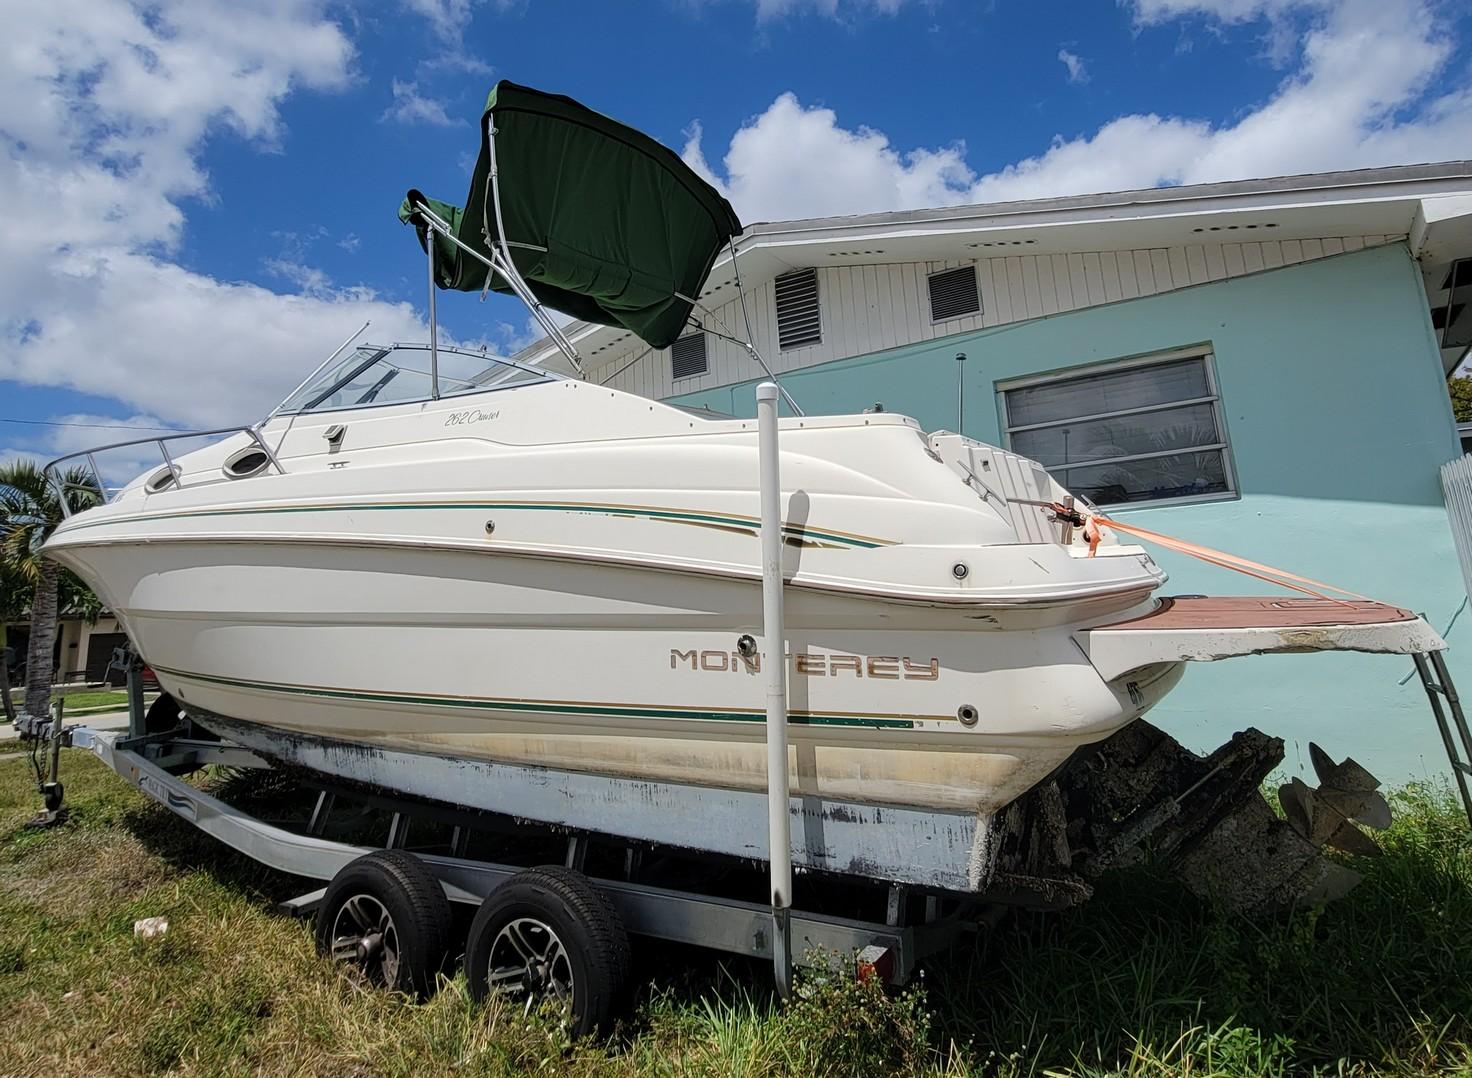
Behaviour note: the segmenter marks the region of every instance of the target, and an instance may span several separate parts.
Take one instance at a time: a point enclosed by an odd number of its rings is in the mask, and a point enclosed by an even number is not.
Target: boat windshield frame
[[[317,382],[318,378],[345,349],[333,354],[287,395],[267,417],[310,415],[369,408],[422,403],[567,379],[557,372],[485,352],[443,345],[432,347],[429,343],[396,342],[386,345],[362,344],[351,354],[361,356],[358,362],[350,364],[336,377],[326,382]],[[431,360],[434,353],[462,356],[483,364],[486,382],[456,377],[435,369],[438,362],[432,362],[430,371],[388,362],[388,367],[427,378],[429,382],[422,396],[383,400],[372,399],[323,407],[323,402],[395,352],[423,352]],[[512,377],[514,371],[528,376],[508,385],[498,384]],[[439,387],[447,382],[459,387],[446,391]]]

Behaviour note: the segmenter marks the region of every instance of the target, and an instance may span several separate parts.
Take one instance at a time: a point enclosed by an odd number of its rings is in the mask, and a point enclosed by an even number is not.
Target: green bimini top
[[[491,90],[482,120],[481,148],[464,208],[428,198],[412,188],[399,209],[400,220],[414,224],[422,247],[429,231],[412,208],[421,201],[448,222],[460,242],[488,256],[498,233],[490,186],[490,132],[494,132],[501,211],[512,260],[540,302],[581,320],[628,328],[654,348],[666,348],[684,331],[693,301],[707,276],[721,247],[742,228],[731,205],[672,151],[647,136],[564,97],[501,81]],[[443,237],[435,236],[437,277],[440,287],[474,292],[485,288],[490,269]],[[510,293],[510,286],[497,274],[491,289]]]

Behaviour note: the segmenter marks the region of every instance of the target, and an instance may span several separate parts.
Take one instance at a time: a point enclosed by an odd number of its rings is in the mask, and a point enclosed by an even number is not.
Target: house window
[[[1100,505],[1139,504],[1232,495],[1235,487],[1209,350],[1190,351],[1001,386],[1008,447],[1043,464],[1060,484]]]
[[[705,332],[700,332],[682,337],[673,342],[670,349],[671,371],[672,379],[689,378],[707,373],[708,365]]]
[[[819,343],[822,337],[818,279],[815,269],[806,269],[792,272],[776,277],[774,282],[776,315],[780,351]]]

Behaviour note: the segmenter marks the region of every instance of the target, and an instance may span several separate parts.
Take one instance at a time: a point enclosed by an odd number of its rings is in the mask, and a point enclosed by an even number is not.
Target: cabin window
[[[670,346],[671,376],[673,380],[699,376],[708,372],[708,364],[705,332],[699,332],[679,338]]]
[[[235,479],[247,478],[261,473],[269,463],[270,459],[265,452],[256,447],[247,447],[231,455],[224,463],[223,470],[228,477]]]
[[[774,282],[775,300],[779,347],[782,351],[821,343],[822,333],[819,288],[816,269],[805,269],[777,276]]]
[[[1213,372],[1213,356],[1207,348],[1184,351],[1001,385],[1007,447],[1044,465],[1060,485],[1101,505],[1142,504],[1229,497],[1235,493],[1229,448]]]

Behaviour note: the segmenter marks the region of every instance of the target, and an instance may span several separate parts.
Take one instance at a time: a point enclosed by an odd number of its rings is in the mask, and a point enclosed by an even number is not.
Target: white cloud
[[[1282,17],[1294,9],[1330,6],[1332,0],[1132,0],[1137,23],[1144,25],[1162,22],[1190,15],[1202,15],[1227,23],[1239,23],[1263,17]]]
[[[218,425],[257,419],[365,319],[373,319],[373,339],[422,339],[423,323],[409,304],[385,302],[366,289],[324,289],[319,293],[286,296],[250,283],[217,281],[150,255],[117,250],[57,260],[40,285],[57,293],[57,300],[40,308],[43,333],[22,348],[6,348],[0,374],[25,382],[63,386],[110,397],[183,425]]]
[[[1060,48],[1057,55],[1058,60],[1066,67],[1069,82],[1077,84],[1084,83],[1090,79],[1085,62],[1082,58],[1065,48]]]
[[[853,14],[874,13],[893,15],[904,5],[905,0],[756,0],[757,17],[760,22],[803,12],[810,11],[832,18]]]
[[[1302,60],[1268,99],[1227,124],[1152,113],[1119,116],[1088,135],[1056,135],[1047,150],[980,177],[968,167],[962,143],[936,149],[899,150],[880,131],[842,127],[832,109],[804,106],[788,92],[734,134],[718,175],[708,166],[699,125],[690,128],[684,158],[726,190],[745,220],[763,220],[973,202],[986,202],[1435,160],[1461,155],[1472,142],[1472,90],[1461,88],[1439,94],[1436,76],[1445,74],[1454,47],[1429,0],[1348,0],[1330,7],[1308,0],[1139,0],[1136,17],[1149,24],[1191,13],[1222,20],[1303,17],[1296,39]]]
[[[972,190],[982,200],[1030,197],[1166,183],[1187,183],[1436,160],[1459,155],[1472,141],[1472,94],[1464,89],[1420,100],[1452,54],[1452,42],[1443,34],[1431,7],[1422,0],[1351,0],[1334,8],[1301,35],[1302,62],[1269,100],[1234,123],[1217,127],[1176,117],[1126,116],[1112,121],[1090,137],[1057,140],[1047,151],[980,180]],[[1234,12],[1243,6],[1220,0],[1224,9]]]
[[[895,151],[884,134],[867,128],[849,130],[840,126],[835,111],[823,107],[805,108],[792,93],[785,93],[735,134],[723,161],[725,179],[716,176],[703,155],[701,126],[690,127],[683,156],[694,169],[723,189],[746,220],[849,214],[901,206],[920,206],[954,202],[972,178],[960,146],[939,150]]]
[[[437,40],[438,53],[421,61],[415,67],[422,79],[443,71],[448,71],[467,75],[490,76],[493,71],[491,65],[466,51],[465,41],[475,8],[481,5],[482,0],[404,0],[404,6],[410,11],[423,17]],[[519,6],[523,0],[494,0],[493,6],[497,11],[504,12]]]
[[[489,66],[461,51],[461,43],[472,21],[476,7],[486,6],[488,0],[403,0],[403,7],[425,18],[433,32],[450,51],[437,59],[426,63],[456,68],[472,73],[486,73],[491,70]],[[524,7],[528,0],[489,0],[489,6],[499,13],[513,12]]]
[[[319,268],[285,258],[269,258],[264,261],[264,265],[268,272],[293,284],[302,294],[319,296],[330,292],[332,283],[328,275]]]
[[[449,126],[457,122],[449,116],[444,102],[421,94],[417,82],[407,82],[395,79],[391,83],[393,102],[382,115],[381,120],[405,123],[425,123],[442,126]]]
[[[408,10],[425,18],[436,35],[446,39],[457,40],[469,26],[477,0],[404,0],[404,5]]]
[[[366,317],[388,338],[415,336],[420,322],[409,305],[384,302],[365,289],[335,289],[323,279],[308,295],[284,295],[254,284],[217,280],[175,264],[169,257],[182,236],[184,199],[211,197],[209,178],[198,162],[204,140],[223,130],[271,149],[282,134],[278,106],[295,88],[340,89],[350,80],[353,49],[340,28],[326,17],[324,0],[165,0],[142,11],[126,0],[52,0],[10,6],[0,50],[0,180],[7,211],[0,219],[0,377],[109,396],[172,424],[217,424],[254,419]]]

